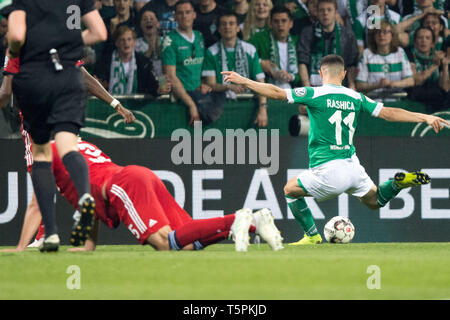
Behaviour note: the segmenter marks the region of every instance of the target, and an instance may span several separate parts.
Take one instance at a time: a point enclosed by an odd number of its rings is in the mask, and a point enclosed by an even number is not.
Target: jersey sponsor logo
[[[299,97],[301,97],[305,96],[307,91],[306,92],[306,88],[295,88],[294,91],[295,95]]]
[[[348,150],[350,149],[350,145],[341,146],[335,145],[330,145],[330,150]]]
[[[183,61],[184,66],[194,65],[198,65],[203,63],[203,57],[198,57],[194,58],[190,57],[186,59],[185,58],[184,63]]]
[[[349,101],[344,101],[329,99],[327,99],[327,107],[330,108],[334,108],[344,110],[355,110],[355,108],[353,102]]]

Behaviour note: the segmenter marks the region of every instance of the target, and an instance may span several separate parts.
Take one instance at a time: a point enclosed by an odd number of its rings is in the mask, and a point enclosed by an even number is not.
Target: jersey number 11
[[[355,132],[355,128],[353,127],[353,123],[355,118],[355,114],[354,112],[350,112],[348,116],[342,120],[342,111],[338,110],[327,120],[332,124],[335,124],[335,132],[336,144],[338,145],[342,145],[342,121],[349,129],[349,145],[352,145],[354,132]]]

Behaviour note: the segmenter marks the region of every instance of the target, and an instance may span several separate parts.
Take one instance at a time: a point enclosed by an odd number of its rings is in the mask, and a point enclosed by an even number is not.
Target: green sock
[[[289,196],[285,196],[289,207],[291,210],[296,220],[308,236],[313,236],[319,233],[316,226],[311,212],[306,203],[305,199],[302,197],[297,199]]]
[[[377,189],[377,196],[378,204],[382,207],[383,207],[398,194],[401,190],[401,188],[397,187],[394,180],[389,180],[380,184]]]

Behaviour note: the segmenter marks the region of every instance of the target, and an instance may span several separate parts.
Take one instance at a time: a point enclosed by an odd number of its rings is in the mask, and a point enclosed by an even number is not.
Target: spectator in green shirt
[[[204,46],[203,37],[201,33],[193,29],[193,25],[196,15],[193,4],[189,1],[185,0],[180,0],[175,7],[175,19],[178,24],[177,30],[172,31],[163,39],[162,54],[163,66],[166,77],[172,86],[172,91],[176,98],[180,99],[189,109],[190,119],[190,124],[193,125],[195,121],[200,121],[200,116],[197,104],[194,102],[193,93],[198,90],[204,94],[211,91],[210,87],[201,83],[201,75],[204,56]]]
[[[222,39],[207,49],[202,75],[204,77],[206,84],[210,86],[216,92],[226,92],[228,98],[236,98],[236,94],[242,93],[247,90],[241,86],[223,82],[222,71],[235,71],[244,76],[263,83],[265,77],[260,64],[260,60],[255,47],[251,44],[238,38],[237,35],[239,31],[238,18],[234,12],[225,12],[219,19],[219,25],[218,30]],[[258,96],[259,106],[255,122],[261,127],[267,126],[267,102],[266,98],[262,96]]]
[[[256,33],[248,41],[254,45],[262,61],[261,62],[262,69],[269,78],[268,82],[272,83],[284,89],[290,89],[292,84],[299,81],[299,75],[297,49],[298,37],[289,35],[293,25],[293,19],[289,10],[286,7],[278,6],[271,11],[271,30],[266,30]]]

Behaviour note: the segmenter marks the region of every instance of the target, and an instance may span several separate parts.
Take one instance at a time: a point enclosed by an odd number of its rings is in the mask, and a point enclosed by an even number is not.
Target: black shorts
[[[14,77],[13,84],[13,91],[17,99],[18,106],[23,115],[23,121],[24,129],[29,132],[34,142],[38,144],[46,144],[50,139],[54,129],[61,131],[61,128],[75,128],[73,133],[78,134],[80,128],[84,126],[86,99],[87,97],[82,74],[80,70],[74,66],[65,66],[64,70],[57,72],[49,68],[27,68]]]

